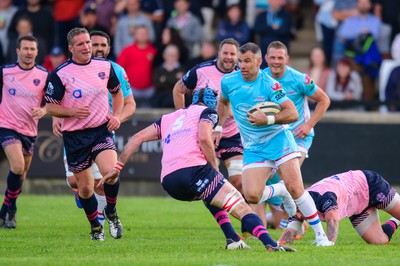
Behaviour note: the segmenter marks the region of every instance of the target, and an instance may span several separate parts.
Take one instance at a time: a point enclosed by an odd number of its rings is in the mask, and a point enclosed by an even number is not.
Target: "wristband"
[[[117,161],[114,166],[113,169],[117,170],[119,173],[121,171],[124,165],[124,164],[118,161]]]
[[[216,132],[222,132],[222,126],[216,126],[214,130]]]
[[[275,116],[271,115],[269,115],[267,116],[268,120],[267,124],[270,125],[275,124]]]

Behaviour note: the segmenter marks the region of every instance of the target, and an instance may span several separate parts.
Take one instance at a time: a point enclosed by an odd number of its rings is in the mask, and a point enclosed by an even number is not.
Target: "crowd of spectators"
[[[112,38],[112,51],[109,58],[118,62],[125,68],[135,97],[138,98],[138,107],[171,107],[168,85],[179,79],[182,73],[199,63],[215,58],[217,43],[225,38],[233,37],[241,44],[252,41],[258,44],[264,54],[269,43],[276,40],[283,42],[291,50],[290,44],[296,37],[297,31],[303,26],[304,14],[301,9],[315,10],[313,17],[316,27],[316,38],[321,45],[311,50],[309,69],[299,69],[308,73],[321,88],[328,93],[332,100],[373,101],[379,100],[392,102],[389,110],[399,110],[395,103],[400,100],[398,69],[392,69],[400,65],[400,6],[386,0],[210,0],[15,0],[0,0],[0,64],[15,63],[15,40],[22,35],[33,35],[39,39],[39,53],[36,62],[52,70],[69,56],[66,35],[69,30],[77,26],[107,32]],[[347,82],[343,83],[339,75],[349,62],[349,66]],[[351,97],[346,93],[344,84],[361,87],[352,89],[356,94]],[[359,77],[362,82],[352,82]]]

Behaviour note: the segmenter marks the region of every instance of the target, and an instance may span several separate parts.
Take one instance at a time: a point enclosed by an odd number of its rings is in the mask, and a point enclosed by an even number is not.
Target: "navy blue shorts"
[[[239,133],[235,135],[227,138],[221,138],[219,145],[216,150],[216,154],[217,158],[224,161],[238,155],[243,155],[243,146],[241,140],[240,134]]]
[[[13,144],[20,143],[22,146],[22,151],[24,156],[33,156],[34,148],[34,144],[37,136],[33,137],[27,136],[19,133],[14,130],[4,128],[0,128],[0,142],[3,149],[5,149],[8,145]]]
[[[66,154],[68,166],[69,171],[76,173],[80,172],[90,167],[97,156],[101,152],[105,150],[116,150],[115,144],[113,140],[114,134],[107,129],[107,123],[106,123],[98,127],[81,130],[70,132],[63,132],[63,138]]]
[[[197,166],[185,168],[175,171],[165,176],[161,184],[166,192],[175,199],[183,201],[203,200],[210,203],[216,194],[226,181],[222,174],[217,171],[208,163],[205,165]]]
[[[377,207],[385,202],[390,198],[390,202],[391,200],[391,190],[393,190],[391,186],[382,176],[377,173],[373,171],[366,170],[362,170],[362,171],[366,177],[367,182],[369,187],[369,191],[370,199],[368,207]],[[380,209],[382,208],[377,208]]]

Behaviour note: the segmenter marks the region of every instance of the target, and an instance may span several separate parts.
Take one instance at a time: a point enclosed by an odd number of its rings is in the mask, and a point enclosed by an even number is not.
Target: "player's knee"
[[[241,175],[236,175],[238,176],[231,176],[229,177],[229,181],[235,188],[239,190],[239,192],[242,192],[242,180]]]
[[[24,163],[22,162],[19,162],[12,164],[10,168],[10,169],[14,174],[18,175],[22,175],[24,172]]]
[[[78,187],[76,179],[74,175],[70,176],[67,176],[66,181],[68,186],[72,189],[76,189]]]
[[[253,204],[258,204],[261,199],[261,197],[253,193],[244,193],[244,195],[246,199],[247,202]]]
[[[226,165],[229,177],[240,175],[242,174],[243,162],[242,160],[232,160],[228,162],[227,165]]]
[[[223,209],[229,213],[236,212],[239,210],[234,210],[243,203],[245,203],[244,199],[240,193],[235,189],[234,188],[231,192],[227,193],[223,201],[222,202],[222,209]]]
[[[79,195],[84,198],[88,198],[92,195],[94,191],[93,187],[93,183],[92,185],[88,184],[84,184],[80,186],[79,187]]]

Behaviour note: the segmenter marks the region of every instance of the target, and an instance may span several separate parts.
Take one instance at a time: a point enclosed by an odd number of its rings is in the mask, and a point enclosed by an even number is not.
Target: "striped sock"
[[[226,239],[231,239],[236,242],[240,240],[239,236],[238,236],[233,227],[230,220],[229,215],[226,211],[220,208],[213,206],[208,203],[204,201],[204,204],[214,217],[214,218],[220,227],[224,234]]]
[[[264,226],[261,220],[257,215],[253,213],[249,213],[242,218],[242,223],[245,228],[247,232],[251,232],[253,236],[257,237],[265,246],[268,245],[275,247],[277,246],[277,243],[272,239],[267,230]]]
[[[4,204],[7,205],[9,210],[16,210],[16,201],[20,193],[20,189],[22,184],[21,177],[22,175],[15,174],[11,171],[10,170],[7,179],[7,185],[6,194],[4,200]]]
[[[120,182],[119,178],[116,183],[112,185],[105,183],[104,186],[104,191],[106,199],[107,204],[105,210],[107,215],[110,214],[112,214],[116,212],[116,206],[118,195]]]
[[[315,233],[317,238],[319,238],[326,237],[325,233],[318,215],[316,207],[314,202],[312,198],[306,190],[303,195],[297,199],[294,200],[300,211],[311,226]]]
[[[383,231],[388,237],[389,241],[391,240],[392,236],[398,227],[397,221],[398,222],[400,221],[396,219],[392,217],[392,218],[387,221],[386,223],[381,226]],[[394,219],[396,220],[393,220]]]
[[[79,196],[79,199],[81,203],[86,214],[87,218],[90,223],[92,228],[96,227],[100,227],[101,225],[98,219],[98,215],[97,206],[98,206],[97,201],[93,193],[92,196],[86,199],[83,198]]]

